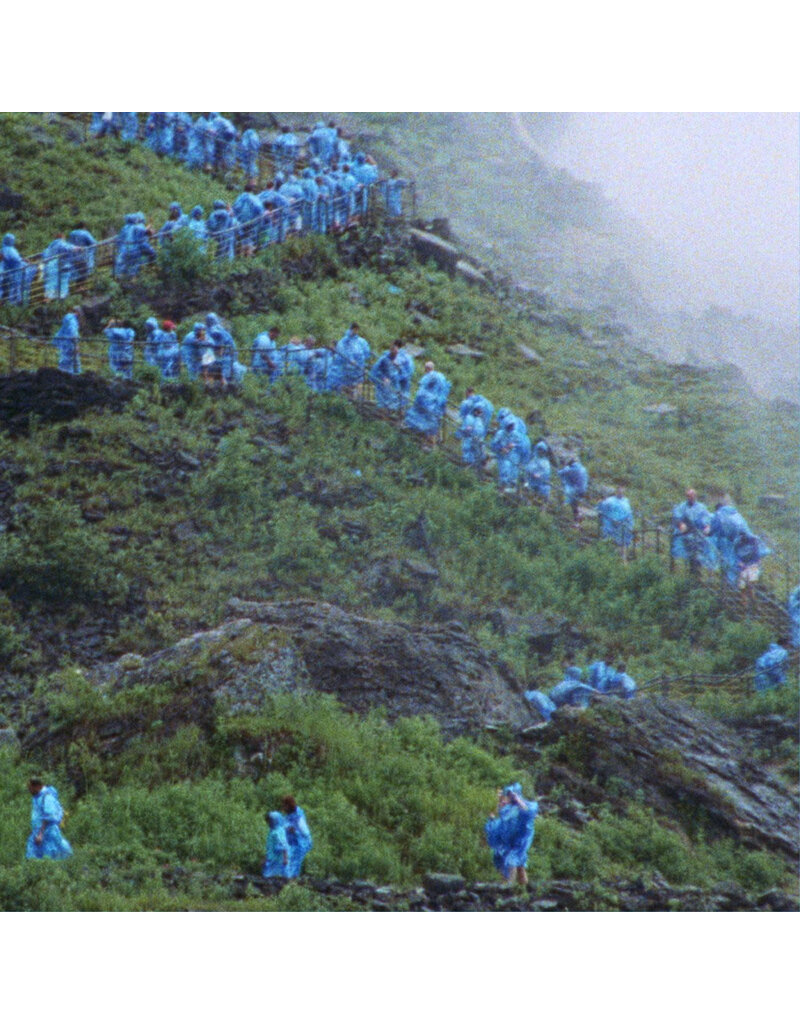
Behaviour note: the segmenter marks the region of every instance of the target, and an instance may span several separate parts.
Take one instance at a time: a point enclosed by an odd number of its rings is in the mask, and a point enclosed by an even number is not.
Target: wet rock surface
[[[110,380],[91,373],[71,375],[52,368],[42,368],[34,372],[22,372],[0,378],[0,426],[13,434],[26,434],[33,416],[40,422],[55,422],[72,420],[91,407],[105,407],[118,412],[130,399],[137,390],[132,383],[120,380]]]

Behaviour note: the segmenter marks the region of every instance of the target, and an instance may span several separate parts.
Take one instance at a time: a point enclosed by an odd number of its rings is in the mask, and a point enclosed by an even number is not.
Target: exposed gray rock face
[[[521,696],[523,684],[507,669],[495,663],[458,622],[416,627],[353,615],[333,605],[308,601],[262,603],[230,600],[228,612],[283,631],[300,655],[314,689],[336,695],[349,709],[362,713],[381,705],[390,718],[420,714],[432,714],[449,734],[489,722],[503,722],[515,728],[530,724],[531,717]]]
[[[607,785],[610,779],[621,796],[643,795],[646,804],[670,818],[704,823],[708,835],[731,836],[751,847],[780,854],[796,865],[800,856],[800,800],[796,789],[781,777],[752,761],[747,745],[726,725],[678,701],[640,696],[630,702],[611,699],[594,704],[590,712],[562,709],[545,729],[537,730],[531,741],[539,748],[561,740],[558,760],[568,769],[571,793],[587,804],[607,798]]]

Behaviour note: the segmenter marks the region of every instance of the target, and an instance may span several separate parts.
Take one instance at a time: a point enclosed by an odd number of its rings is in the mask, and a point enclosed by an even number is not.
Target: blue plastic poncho
[[[298,806],[293,812],[285,816],[286,833],[289,844],[289,861],[287,877],[293,878],[300,875],[305,857],[313,846],[312,838],[303,809]]]
[[[273,155],[277,168],[285,174],[293,172],[295,161],[297,156],[298,146],[296,138],[292,132],[287,130],[280,133],[275,139],[272,146]]]
[[[388,215],[392,217],[401,217],[403,213],[403,195],[404,189],[411,183],[407,180],[393,176],[383,183],[383,193],[386,205]]]
[[[510,877],[513,868],[526,868],[529,850],[534,838],[535,820],[538,813],[538,803],[534,800],[528,801],[520,796],[515,786],[514,791],[524,806],[520,807],[517,803],[509,803],[501,807],[497,816],[489,818],[485,825],[485,835],[493,854],[493,863],[506,880]],[[510,788],[506,786],[504,793]]]
[[[626,497],[610,496],[599,503],[596,507],[600,522],[602,536],[613,540],[618,546],[627,547],[631,545],[633,540],[633,514],[629,501]]]
[[[181,362],[185,366],[191,378],[195,378],[199,375],[202,363],[203,355],[207,352],[212,351],[212,347],[209,341],[205,336],[201,337],[199,332],[204,329],[204,325],[200,323],[195,323],[192,331],[184,337],[181,347]]]
[[[780,686],[785,683],[787,665],[789,656],[785,648],[773,642],[768,648],[757,660],[755,664],[755,690],[760,691]]]
[[[588,486],[588,472],[578,459],[557,471],[562,483],[564,494],[564,502],[568,505],[576,505],[579,499],[585,496]]]
[[[171,154],[173,150],[173,129],[174,121],[169,112],[151,112],[148,117],[145,124],[145,144],[161,157]]]
[[[212,162],[215,169],[223,171],[231,170],[235,166],[237,155],[237,132],[232,122],[218,113],[212,113],[210,128],[213,134]]]
[[[67,298],[69,292],[69,286],[73,273],[73,269],[75,250],[73,246],[62,238],[55,238],[42,253],[43,267],[43,282],[45,298],[50,300]]]
[[[494,435],[489,447],[496,458],[499,484],[509,489],[516,485],[521,467],[530,457],[530,443],[523,420],[502,409],[498,415],[500,426]]]
[[[173,137],[172,156],[177,159],[186,161],[188,157],[188,152],[193,122],[191,116],[186,112],[172,112],[171,118]]]
[[[258,159],[261,145],[259,137],[256,131],[251,128],[245,131],[239,141],[237,154],[239,162],[244,171],[245,176],[248,180],[258,178]]]
[[[438,434],[444,414],[451,385],[445,376],[438,371],[433,370],[424,374],[420,380],[412,406],[408,409],[404,421],[404,425],[429,437],[434,437]]]
[[[671,553],[674,558],[686,559],[709,569],[715,569],[719,563],[718,553],[713,541],[709,535],[712,517],[705,505],[695,500],[691,502],[688,499],[674,507],[672,514],[672,532]]]
[[[183,212],[180,204],[176,202],[172,202],[169,208],[169,218],[158,232],[158,237],[159,245],[163,246],[168,243],[174,232],[187,226],[188,222],[188,217]]]
[[[268,818],[269,828],[266,841],[265,861],[263,867],[262,874],[264,878],[275,877],[289,878],[290,848],[284,816],[280,812],[274,811],[269,813]]]
[[[581,682],[582,673],[581,669],[575,666],[570,666],[565,671],[565,678],[551,690],[548,695],[555,705],[559,707],[566,705],[584,708],[588,707],[592,696],[597,690]]]
[[[617,695],[625,699],[629,699],[634,696],[637,688],[634,680],[625,672],[611,669],[607,679],[605,693]]]
[[[64,813],[58,798],[58,791],[53,786],[44,786],[37,795],[32,797],[31,816],[31,830],[26,847],[26,859],[45,859],[63,860],[70,857],[73,851],[69,842],[63,835],[60,828]],[[42,841],[38,844],[35,839],[41,830],[43,834]]]
[[[28,270],[33,268],[38,274],[38,268],[33,267],[21,257],[16,248],[16,240],[14,234],[8,233],[3,237],[2,248],[2,262],[0,266],[0,298],[11,304],[22,304],[27,298],[26,279]]]
[[[326,166],[330,164],[334,149],[334,139],[329,130],[322,121],[316,123],[315,127],[311,134],[308,136],[306,145],[308,150],[311,155],[319,160],[322,166]]]
[[[69,313],[64,316],[60,329],[54,337],[52,343],[59,351],[58,369],[64,372],[76,374],[81,372],[81,363],[78,349],[79,333],[79,326],[77,316],[73,313]]]
[[[67,241],[75,247],[73,259],[73,276],[76,281],[81,282],[87,279],[94,270],[95,266],[95,248],[97,244],[96,240],[86,228],[79,228],[72,231],[68,236]]]
[[[269,375],[271,381],[276,380],[281,374],[281,368],[280,359],[275,341],[271,338],[268,332],[262,332],[257,335],[252,344],[251,370],[255,373],[261,375]]]
[[[165,379],[173,379],[179,376],[181,359],[181,349],[175,332],[161,329],[159,333],[159,340],[157,352],[157,363]]]
[[[606,693],[616,673],[613,667],[601,659],[590,664],[587,671],[587,684],[601,693]]]
[[[138,113],[134,112],[122,112],[113,116],[118,120],[120,137],[127,141],[136,141],[139,129]]]
[[[162,333],[157,321],[154,317],[150,317],[145,322],[145,342],[143,350],[143,358],[145,363],[152,366],[158,366],[158,351]]]
[[[398,372],[398,379],[401,397],[401,407],[404,408],[410,403],[410,391],[414,373],[414,359],[404,347],[399,349],[396,361]]]
[[[190,169],[202,168],[207,161],[207,149],[209,134],[209,124],[206,118],[201,114],[188,131],[188,142],[185,157],[187,165]]]
[[[800,586],[798,586],[792,592],[788,600],[787,610],[791,621],[791,642],[794,647],[800,647]]]
[[[314,348],[309,351],[309,357],[305,365],[306,379],[309,387],[316,392],[326,391],[330,364],[332,354],[328,348]]]
[[[367,361],[371,356],[371,352],[368,342],[350,327],[336,345],[334,355],[330,367],[327,384],[328,390],[338,390],[344,387],[349,387],[360,383],[363,379]]]
[[[482,466],[485,455],[484,449],[485,427],[483,419],[477,411],[468,411],[462,418],[460,426],[456,431],[456,436],[462,440],[462,459],[465,464]]]
[[[209,216],[206,223],[207,234],[216,242],[216,257],[217,261],[234,259],[236,224],[234,216],[228,209],[224,200],[214,200],[213,211]]]
[[[729,583],[736,584],[743,570],[758,566],[760,559],[770,553],[770,549],[757,537],[752,532],[743,516],[731,505],[721,505],[716,510],[711,521],[710,533],[717,550]]]
[[[547,446],[542,442],[538,442],[534,447],[533,455],[524,468],[524,479],[527,487],[545,499],[549,499],[551,488],[550,480],[551,476],[551,464],[547,452]]]
[[[384,352],[375,363],[369,373],[369,379],[374,383],[376,403],[379,407],[394,411],[402,409],[402,397],[400,389],[400,376],[397,364],[397,354],[392,358],[392,352]]]
[[[553,712],[557,709],[557,705],[545,694],[541,691],[535,690],[529,690],[524,693],[525,698],[539,713],[545,721],[550,721]]]
[[[103,331],[109,342],[108,356],[110,369],[113,373],[131,380],[134,355],[133,342],[136,334],[131,328],[111,327]]]
[[[206,334],[214,349],[222,349],[221,363],[223,380],[227,382],[234,381],[238,375],[237,370],[237,350],[233,337],[222,325],[217,314],[209,313],[205,318]]]
[[[242,244],[255,247],[258,242],[258,237],[263,225],[264,209],[263,204],[258,197],[249,191],[245,191],[234,201],[232,209],[239,226],[238,231]]]

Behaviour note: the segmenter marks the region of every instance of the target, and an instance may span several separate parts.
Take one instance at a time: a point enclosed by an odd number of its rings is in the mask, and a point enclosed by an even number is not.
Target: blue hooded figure
[[[134,112],[122,112],[113,116],[118,120],[120,137],[124,140],[130,142],[137,141],[139,129],[138,113]]]
[[[0,266],[0,298],[4,299],[7,303],[16,305],[21,304],[26,300],[26,271],[31,265],[21,257],[16,247],[16,239],[14,234],[8,233],[3,237],[2,248],[2,262]]]
[[[145,124],[145,144],[157,154],[163,156],[171,154],[173,150],[173,120],[169,112],[154,112],[149,114]]]
[[[396,361],[398,372],[398,380],[401,398],[401,408],[407,407],[410,403],[410,392],[415,368],[413,358],[404,346],[404,342],[398,339],[398,353]]]
[[[281,375],[281,366],[276,341],[278,331],[273,327],[269,332],[262,332],[257,335],[252,344],[251,368],[252,372],[258,375],[269,375],[271,383]]]
[[[577,457],[571,455],[566,466],[558,470],[558,474],[561,480],[564,494],[564,503],[570,507],[576,520],[580,519],[579,501],[586,495],[589,480],[588,473]]]
[[[535,690],[529,690],[524,692],[524,696],[531,706],[534,707],[545,721],[550,721],[553,712],[557,710],[557,705],[545,694],[541,691]]]
[[[581,682],[582,672],[580,668],[575,666],[570,666],[565,669],[564,679],[549,692],[549,697],[558,708],[567,705],[586,709],[589,705],[591,698],[597,691],[592,687]]]
[[[162,333],[159,327],[158,322],[155,317],[150,317],[145,322],[145,342],[143,352],[143,357],[146,364],[153,366],[158,366],[158,353]]]
[[[431,361],[425,364],[426,372],[420,380],[413,403],[405,414],[404,425],[425,435],[427,441],[432,443],[436,440],[446,408],[447,400],[452,385],[441,372],[436,371]]]
[[[217,314],[209,313],[205,318],[206,334],[215,349],[222,348],[222,378],[227,382],[233,382],[236,378],[237,350],[233,337],[223,326]]]
[[[168,219],[161,228],[158,233],[159,246],[163,247],[169,242],[174,232],[187,226],[188,222],[188,217],[183,213],[181,205],[177,202],[170,203]]]
[[[238,223],[238,233],[242,245],[253,250],[257,246],[259,235],[262,229],[265,210],[261,200],[248,187],[234,202],[232,208],[233,213]]]
[[[212,164],[217,171],[229,171],[235,166],[237,154],[237,131],[230,120],[215,112],[210,115],[210,128],[214,135],[213,143]]]
[[[288,201],[288,205],[285,209],[285,215],[287,219],[287,230],[296,231],[301,227],[304,198],[303,188],[295,175],[291,174],[288,178],[279,188],[279,194]]]
[[[473,388],[468,388],[466,397],[459,408],[459,415],[463,417],[470,413],[475,414],[480,416],[484,425],[484,436],[488,433],[494,412],[494,407],[490,401],[482,395],[474,392]]]
[[[181,363],[185,366],[190,377],[195,378],[199,375],[204,354],[212,350],[210,343],[206,338],[205,326],[201,323],[195,323],[191,332],[185,336],[181,345]]]
[[[126,214],[125,223],[116,237],[115,246],[115,257],[114,270],[115,276],[134,276],[138,271],[139,263],[136,253],[137,248],[136,235],[138,224],[135,214]]]
[[[131,329],[112,324],[103,331],[109,342],[108,356],[110,369],[115,374],[131,380],[134,355],[134,344],[135,332]]]
[[[607,678],[604,692],[608,694],[616,695],[626,699],[630,699],[634,697],[637,688],[635,682],[630,675],[627,674],[625,664],[620,664],[615,671],[610,668]]]
[[[159,333],[157,356],[157,363],[165,379],[173,379],[178,377],[180,370],[181,352],[172,321],[165,321]]]
[[[322,121],[318,121],[315,125],[314,129],[307,139],[307,149],[311,156],[319,160],[322,166],[329,166],[333,153],[334,142],[329,130]]]
[[[337,227],[345,226],[356,211],[356,194],[359,187],[357,180],[352,173],[349,165],[345,164],[339,174],[337,181],[336,193],[334,199],[334,222]]]
[[[718,553],[710,534],[712,517],[705,505],[698,501],[694,489],[689,489],[686,493],[686,500],[674,507],[672,514],[672,529],[671,552],[673,558],[689,560],[690,566],[701,566],[708,569],[716,569],[719,563]]]
[[[243,169],[246,180],[255,180],[258,176],[258,161],[261,144],[258,134],[254,129],[250,128],[243,133],[238,145],[238,162]]]
[[[587,673],[587,683],[596,690],[601,693],[606,693],[615,674],[614,668],[604,660],[600,659],[590,664]]]
[[[744,586],[758,579],[760,559],[770,553],[770,549],[757,537],[753,534],[744,518],[733,505],[720,503],[716,507],[710,526],[710,535],[715,545],[730,585]]]
[[[383,182],[382,189],[387,212],[390,217],[400,218],[403,214],[403,191],[411,184],[407,179],[399,178],[396,173],[392,173],[389,179]]]
[[[633,514],[629,501],[624,495],[621,486],[614,496],[609,497],[600,502],[596,507],[600,522],[602,536],[611,539],[620,547],[627,548],[633,543]]]
[[[191,116],[186,112],[171,112],[172,138],[172,157],[182,161],[187,161],[191,132],[193,124]]]
[[[454,435],[462,440],[462,460],[466,465],[475,466],[482,466],[485,458],[484,446],[485,428],[483,418],[475,411],[471,410],[462,416],[460,425]]]
[[[74,264],[75,248],[65,240],[63,236],[59,236],[50,243],[42,254],[43,266],[44,297],[49,300],[66,298],[69,293],[69,286],[73,274]]]
[[[329,349],[322,347],[311,348],[305,368],[306,378],[309,388],[317,393],[327,390],[327,381],[332,354]]]
[[[287,838],[289,845],[289,859],[287,877],[292,878],[299,876],[306,856],[313,846],[312,836],[303,810],[297,804],[292,796],[283,797],[282,807]]]
[[[45,859],[62,860],[70,857],[73,851],[69,842],[63,835],[60,827],[64,817],[63,809],[58,798],[58,791],[52,786],[44,786],[39,780],[33,779],[27,785],[32,798],[31,815],[31,830],[26,847],[26,859]]]
[[[273,156],[277,169],[285,174],[293,172],[298,150],[297,141],[289,126],[283,126],[280,133],[273,142],[272,146]]]
[[[549,499],[551,488],[550,480],[551,476],[551,465],[548,455],[548,447],[543,441],[539,441],[533,448],[533,455],[524,468],[524,478],[525,486],[546,501]]]
[[[79,326],[77,314],[73,312],[64,315],[60,329],[54,337],[52,343],[59,351],[58,369],[66,373],[77,374],[81,372],[81,363],[78,349],[79,335]]]
[[[258,197],[265,209],[264,228],[265,237],[263,244],[271,244],[275,242],[283,242],[288,229],[291,214],[290,207],[290,200],[276,189],[274,183],[270,183],[269,187],[260,193]]]
[[[379,174],[377,166],[373,163],[369,162],[363,153],[358,153],[350,170],[358,185],[358,192],[359,214],[367,215],[372,186],[377,182]]]
[[[370,347],[366,340],[358,334],[359,328],[358,324],[353,323],[337,343],[331,363],[327,384],[328,390],[338,390],[345,387],[352,387],[362,382],[367,362],[371,355]]]
[[[265,860],[261,874],[266,878],[275,877],[288,878],[290,854],[290,848],[284,816],[278,811],[268,812],[267,819],[269,827],[266,841]]]
[[[188,132],[188,141],[185,158],[188,169],[202,169],[207,161],[207,149],[209,134],[209,122],[202,114],[193,122]]]
[[[768,648],[757,660],[755,664],[755,690],[762,691],[781,686],[785,683],[787,665],[789,656],[785,648],[773,642]]]
[[[506,410],[501,410],[497,417],[501,424],[491,440],[490,449],[497,459],[498,483],[509,493],[515,489],[521,467],[528,461],[530,454],[530,443],[523,421]]]
[[[402,397],[400,389],[399,372],[397,365],[398,348],[393,344],[387,352],[383,353],[373,365],[368,376],[375,386],[375,396],[378,407],[393,411],[402,409]]]
[[[86,280],[93,273],[95,266],[95,248],[97,244],[96,240],[83,224],[79,224],[77,228],[70,232],[67,238],[68,242],[75,247],[73,259],[73,276],[76,282],[80,283]]]
[[[499,794],[497,815],[489,818],[485,825],[485,836],[493,855],[493,864],[508,882],[515,876],[520,884],[527,884],[526,870],[529,850],[534,838],[535,820],[538,813],[538,801],[523,799],[520,783],[514,783],[503,788]]]
[[[197,205],[191,210],[188,222],[187,227],[197,241],[202,251],[205,252],[208,234],[204,216],[203,206]]]
[[[791,621],[791,642],[793,647],[800,647],[800,585],[792,591],[788,600],[787,610]]]
[[[318,219],[317,214],[317,208],[319,197],[319,188],[315,179],[313,170],[308,167],[303,170],[301,186],[303,196],[302,205],[302,222],[304,231],[316,231]]]
[[[305,380],[306,365],[310,357],[310,351],[298,337],[294,337],[286,344],[279,349],[278,354],[281,363],[283,375],[294,376],[301,376]]]
[[[216,243],[216,261],[233,260],[235,253],[235,236],[236,222],[234,216],[229,210],[224,200],[217,199],[213,204],[213,210],[206,222],[207,233]]]

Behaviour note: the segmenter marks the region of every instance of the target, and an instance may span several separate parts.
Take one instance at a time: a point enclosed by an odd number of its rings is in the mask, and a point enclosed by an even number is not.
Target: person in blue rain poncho
[[[123,140],[132,142],[137,140],[139,128],[138,113],[134,112],[122,112],[113,116],[119,119],[120,135]]]
[[[539,714],[546,722],[551,720],[552,714],[557,710],[557,706],[544,692],[537,690],[529,690],[524,692],[524,696],[528,703],[537,710]]]
[[[339,390],[343,388],[350,388],[362,382],[367,362],[371,356],[371,351],[368,343],[359,333],[359,325],[354,322],[336,344],[328,375],[327,388],[331,390]]]
[[[58,791],[52,786],[44,785],[40,779],[33,778],[28,781],[28,790],[32,798],[31,815],[31,830],[26,846],[26,859],[46,859],[61,860],[69,858],[72,854],[72,847],[62,832],[60,827],[64,817],[64,812],[58,798]]]
[[[717,504],[710,525],[710,535],[715,545],[729,583],[744,590],[757,581],[760,573],[760,559],[771,553],[769,548],[757,536],[753,534],[744,518],[727,498],[725,501]]]
[[[210,128],[213,133],[213,147],[211,157],[211,163],[216,171],[223,172],[230,170],[235,166],[237,155],[237,132],[232,122],[217,112],[209,114]]]
[[[173,380],[179,376],[181,361],[181,349],[177,337],[176,326],[172,321],[166,320],[162,322],[157,353],[157,364],[161,370],[164,379]]]
[[[151,112],[148,116],[145,123],[145,132],[144,143],[158,155],[163,156],[171,154],[173,149],[173,120],[168,112]]]
[[[497,461],[498,487],[511,494],[516,488],[521,467],[528,461],[531,453],[529,440],[524,422],[504,407],[498,413],[499,426],[490,443],[490,448]]]
[[[435,446],[438,434],[445,411],[451,384],[441,372],[435,370],[434,362],[425,363],[425,373],[419,382],[413,403],[406,413],[404,421],[405,426],[421,433],[425,436],[425,447],[431,448]]]
[[[619,663],[616,670],[606,675],[605,688],[602,692],[612,695],[620,696],[624,699],[630,699],[634,697],[637,688],[635,682],[630,675],[627,674],[625,663]]]
[[[76,282],[81,283],[87,279],[93,272],[95,267],[95,252],[96,240],[86,227],[85,223],[81,222],[68,234],[67,241],[75,247],[73,261],[73,277]]]
[[[205,353],[212,351],[212,347],[206,337],[205,326],[201,323],[195,323],[191,332],[184,337],[181,346],[181,361],[191,378],[195,378],[199,376],[201,370],[202,360]]]
[[[59,234],[47,247],[42,254],[44,295],[46,300],[63,299],[69,295],[69,287],[73,274],[74,267],[75,247],[66,241],[63,234]]]
[[[785,683],[789,657],[788,652],[783,646],[772,642],[765,652],[755,662],[755,690],[760,691],[781,686]]]
[[[169,209],[168,218],[158,233],[158,237],[159,243],[162,247],[169,242],[175,231],[187,226],[188,218],[183,212],[180,204],[176,202],[171,202]]]
[[[362,153],[358,153],[351,168],[351,173],[357,183],[357,191],[358,213],[365,216],[369,207],[371,186],[378,180],[378,169],[374,162]]]
[[[26,301],[30,281],[34,280],[39,268],[29,263],[21,257],[16,247],[16,238],[14,234],[8,233],[3,236],[0,267],[0,297],[9,304],[18,305]]]
[[[313,846],[312,836],[304,812],[293,796],[287,795],[283,799],[281,804],[289,847],[289,859],[286,877],[293,878],[298,877],[301,873],[304,860]]]
[[[143,215],[138,213],[126,214],[125,223],[116,237],[115,276],[137,276],[142,264],[145,259],[154,259],[156,255],[155,251],[148,242],[148,232],[143,220]]]
[[[186,112],[171,112],[171,120],[173,137],[172,150],[172,155],[174,158],[185,162],[188,158],[188,153],[193,122],[191,116]]]
[[[250,127],[242,135],[238,143],[237,152],[237,158],[240,165],[243,169],[246,180],[256,180],[258,176],[258,163],[261,145],[257,132]]]
[[[265,220],[265,235],[264,244],[271,244],[275,242],[283,242],[289,226],[290,214],[290,200],[277,189],[275,181],[270,181],[266,189],[259,194],[258,198],[264,207],[266,213]]]
[[[589,480],[588,473],[576,456],[570,456],[567,461],[567,465],[558,470],[558,474],[561,480],[564,494],[564,503],[571,508],[575,525],[579,524],[582,518],[579,502],[586,494]]]
[[[52,340],[52,344],[59,350],[58,370],[76,375],[81,372],[81,364],[79,352],[79,329],[78,310],[76,309],[64,316],[59,330]]]
[[[611,658],[607,656],[605,659],[600,659],[590,664],[587,670],[587,684],[596,690],[601,693],[606,693],[616,673],[613,667]]]
[[[548,455],[549,448],[545,442],[539,440],[534,447],[532,456],[524,468],[523,478],[525,487],[538,497],[543,498],[546,504],[549,499],[551,488],[550,480],[551,476],[551,465]]]
[[[198,242],[202,251],[205,253],[208,236],[203,207],[197,204],[190,212],[189,218],[186,226]]]
[[[290,849],[284,817],[279,811],[271,811],[266,816],[268,829],[265,852],[265,859],[262,870],[262,876],[266,878],[275,877],[288,878]]]
[[[491,815],[484,827],[486,840],[492,852],[494,865],[506,881],[524,886],[528,883],[527,871],[528,853],[534,838],[535,820],[538,813],[538,801],[524,799],[520,783],[514,783],[499,789],[496,814]]]
[[[313,170],[309,167],[303,169],[300,183],[302,194],[302,201],[301,212],[304,231],[316,231],[318,223],[317,209],[319,197],[319,190]]]
[[[273,157],[278,170],[285,174],[289,174],[293,171],[298,150],[297,140],[289,126],[284,125],[272,145]]]
[[[155,317],[150,317],[145,322],[145,341],[143,351],[143,357],[145,364],[153,366],[158,366],[158,355],[162,332]]]
[[[712,516],[704,504],[698,501],[696,491],[689,487],[684,501],[674,507],[672,514],[672,529],[671,552],[673,558],[688,560],[689,570],[695,572],[700,568],[715,569],[719,562],[717,550],[710,536]]]
[[[401,217],[403,214],[403,194],[404,190],[410,183],[407,179],[399,178],[396,171],[392,171],[389,178],[383,184],[382,189],[386,205],[387,212],[390,217]]]
[[[131,380],[133,366],[135,333],[133,329],[123,327],[118,320],[110,320],[104,332],[109,342],[108,357],[110,370],[115,374]]]
[[[233,203],[232,211],[239,225],[239,237],[242,248],[243,255],[252,255],[258,243],[258,236],[263,227],[264,205],[255,193],[255,183],[249,182],[243,191]]]
[[[402,339],[396,339],[395,344],[398,349],[398,353],[396,361],[398,373],[398,381],[401,399],[401,408],[406,408],[410,403],[410,392],[415,368],[413,358],[406,348],[405,343]]]
[[[207,147],[212,146],[208,120],[202,113],[193,123],[188,132],[188,143],[185,158],[187,166],[191,169],[201,169],[207,164]]]
[[[225,201],[218,199],[213,202],[213,209],[206,222],[207,235],[216,242],[216,261],[233,260],[235,253],[235,243],[236,221],[231,211]]]
[[[488,432],[494,412],[493,404],[482,395],[476,392],[473,387],[467,387],[465,394],[465,398],[459,408],[459,414],[462,418],[469,413],[475,414],[480,416],[483,422],[484,428],[484,437]]]
[[[374,383],[376,403],[379,407],[392,411],[399,411],[402,407],[402,397],[400,389],[400,382],[399,369],[397,365],[398,348],[396,342],[393,342],[388,351],[384,353],[376,360],[369,373],[370,380]]]
[[[629,500],[625,496],[623,487],[619,486],[616,490],[616,494],[605,499],[598,503],[596,508],[600,523],[601,535],[606,538],[611,539],[622,551],[623,562],[627,558],[627,551],[633,540],[633,515]]]
[[[271,327],[268,331],[259,333],[252,343],[251,366],[252,372],[258,375],[268,375],[271,382],[276,380],[281,374],[282,369],[278,352],[277,340],[279,336],[279,331],[277,327]]]
[[[484,441],[485,435],[485,427],[483,419],[474,407],[470,407],[466,414],[462,415],[460,424],[455,433],[462,442],[462,460],[466,465],[482,467],[485,459]]]
[[[791,642],[793,647],[800,647],[800,585],[792,591],[788,600],[787,607],[788,614],[791,622]]]
[[[295,377],[302,376],[305,380],[305,370],[310,354],[308,347],[299,337],[292,337],[286,344],[279,349],[278,355],[281,363],[283,376]]]
[[[564,670],[564,678],[547,694],[558,708],[567,705],[575,707],[585,708],[589,706],[592,697],[598,691],[582,682],[582,670],[577,666],[566,664]]]
[[[332,354],[329,348],[317,346],[314,338],[306,338],[306,345],[309,349],[308,357],[305,367],[306,380],[310,389],[316,392],[326,391],[330,362]]]
[[[297,231],[302,223],[302,213],[304,201],[304,193],[300,181],[294,174],[290,174],[286,180],[278,187],[279,194],[288,201],[285,215],[287,219],[287,230]]]
[[[240,383],[246,371],[246,367],[238,361],[238,355],[235,342],[231,334],[222,324],[218,315],[212,312],[205,317],[206,335],[210,340],[216,350],[221,350],[222,378],[226,383]]]
[[[323,121],[318,121],[315,125],[314,130],[309,134],[306,144],[309,153],[320,161],[321,166],[329,166],[333,154],[334,144],[334,140],[330,132],[326,127]]]

